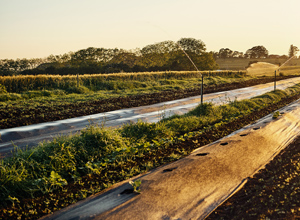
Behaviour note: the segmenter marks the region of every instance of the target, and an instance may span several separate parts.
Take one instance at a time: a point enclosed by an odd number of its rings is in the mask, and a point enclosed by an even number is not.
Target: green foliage
[[[137,120],[139,121],[136,123],[127,124],[122,126],[121,131],[122,136],[131,139],[132,141],[136,141],[140,142],[158,140],[162,138],[168,138],[172,136],[173,135],[171,130],[166,127],[164,123],[148,123],[141,120]]]
[[[140,188],[139,188],[142,182],[141,179],[139,179],[135,181],[130,181],[129,184],[133,186],[134,190],[134,192],[139,193],[140,193]]]
[[[200,40],[199,40],[192,38],[182,38],[176,43],[179,44],[181,48],[187,52],[191,52],[196,54],[199,55],[203,54],[206,50],[206,45]]]
[[[69,88],[66,90],[68,93],[85,94],[90,92],[90,90],[84,86],[74,86]]]
[[[204,103],[197,106],[197,107],[189,112],[188,115],[203,116],[207,116],[211,114],[214,110],[214,105],[211,103]]]
[[[122,149],[126,149],[128,145],[127,140],[122,138],[121,134],[115,129],[100,127],[95,126],[91,126],[81,131],[80,139],[81,145],[78,150],[81,152],[88,161],[101,161],[105,159],[111,157],[114,152]]]
[[[45,96],[47,97],[54,96],[55,93],[52,91],[47,90],[43,90],[37,91],[39,90],[34,90],[32,91],[27,91],[21,94],[22,98],[26,99],[30,99],[39,97],[43,97]]]
[[[199,79],[199,72],[195,71],[187,58],[183,63],[178,63],[181,65],[187,65],[192,71],[186,71],[190,69],[182,71],[145,72],[131,73],[98,74],[73,75],[59,76],[54,75],[20,76],[10,76],[0,77],[0,84],[2,84],[9,93],[20,93],[25,91],[38,90],[53,90],[58,89],[78,93],[88,92],[86,88],[90,90],[106,90],[138,88],[145,87],[150,81],[150,84],[159,80],[170,80]],[[201,71],[201,74],[206,75],[210,74],[210,76],[219,77],[224,77],[240,75],[240,76],[244,77],[247,71]],[[80,84],[79,88],[76,87]],[[205,54],[200,56],[206,56]],[[208,67],[208,70],[212,68]]]
[[[0,86],[0,94],[7,93],[6,89],[1,83]]]
[[[279,117],[280,115],[280,113],[281,112],[277,111],[274,113],[273,114],[272,118],[275,119]]]
[[[33,182],[33,186],[34,186],[40,191],[44,194],[48,194],[54,191],[59,189],[68,184],[66,180],[62,178],[59,174],[54,171],[51,171],[51,173],[49,177],[44,177],[37,179]]]
[[[247,50],[245,54],[246,57],[251,58],[267,58],[269,53],[267,49],[263,46],[256,46],[252,47],[253,48]]]
[[[22,96],[20,94],[12,93],[3,93],[5,94],[0,94],[0,102],[12,101],[22,99]]]
[[[27,91],[19,94],[15,93],[0,93],[0,101],[2,102],[11,101],[22,100],[35,99],[47,97],[65,96],[67,94],[62,90],[57,89],[55,90],[37,90]]]
[[[256,99],[250,100],[252,99],[248,100],[248,99],[246,100],[236,101],[229,103],[233,106],[237,108],[241,111],[246,112],[250,110],[251,109],[258,109],[260,107],[258,103],[254,101]]]
[[[184,117],[174,117],[169,120],[166,120],[165,125],[174,131],[176,134],[176,135],[183,134],[201,127],[203,124],[203,122],[199,117],[195,116],[188,116]]]

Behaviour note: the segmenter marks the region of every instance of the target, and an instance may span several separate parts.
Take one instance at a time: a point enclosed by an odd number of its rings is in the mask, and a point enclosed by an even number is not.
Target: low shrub
[[[82,94],[90,93],[90,91],[87,87],[83,86],[74,86],[72,87],[68,87],[70,88],[66,89],[67,93],[71,93]]]
[[[3,93],[1,94],[0,95],[0,100],[1,102],[10,101],[19,100],[17,99],[22,99],[22,96],[20,94],[12,93]]]
[[[127,124],[122,127],[120,131],[123,137],[129,138],[132,141],[137,142],[141,142],[146,141],[150,142],[154,140],[158,140],[162,138],[169,138],[173,136],[173,132],[164,124],[166,123],[148,123],[140,120],[136,123]]]
[[[201,127],[202,127],[203,123],[201,119],[199,117],[195,116],[188,116],[184,117],[178,117],[171,119],[173,120],[168,120],[165,122],[166,126],[173,130],[174,133],[176,133],[176,135],[187,133],[187,132],[192,131]]]
[[[0,94],[7,93],[7,91],[5,87],[1,84],[0,85]]]
[[[198,105],[195,109],[191,110],[187,115],[202,116],[207,116],[212,114],[214,110],[214,105],[211,103],[205,103]]]

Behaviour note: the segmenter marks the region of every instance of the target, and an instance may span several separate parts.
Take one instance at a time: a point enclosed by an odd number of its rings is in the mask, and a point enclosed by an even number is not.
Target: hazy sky
[[[0,59],[33,58],[44,58],[51,54],[57,55],[90,47],[118,48],[129,49],[142,48],[147,45],[167,40],[172,40],[176,41],[183,37],[189,37],[202,40],[206,45],[208,51],[219,51],[220,47],[243,52],[254,46],[263,45],[268,49],[270,54],[287,54],[290,45],[294,44],[300,48],[300,0],[294,0],[0,0]]]

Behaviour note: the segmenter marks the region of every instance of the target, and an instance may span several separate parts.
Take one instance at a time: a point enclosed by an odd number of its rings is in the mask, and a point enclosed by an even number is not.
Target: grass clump
[[[197,116],[206,116],[211,115],[214,110],[214,105],[211,103],[203,103],[202,105],[198,105],[195,109],[192,110],[188,113],[187,114],[189,117],[190,115]]]
[[[156,141],[162,138],[169,138],[173,136],[173,131],[169,128],[163,123],[148,123],[141,120],[138,120],[138,122],[125,125],[120,129],[120,131],[123,137],[129,138],[132,142],[147,142],[151,141],[156,140]]]
[[[277,119],[280,115],[280,113],[281,112],[278,111],[274,112],[272,117],[273,119]]]
[[[72,87],[68,87],[70,88],[66,89],[67,93],[74,94],[72,93],[79,94],[85,94],[90,93],[90,91],[87,87],[83,86],[74,86]]]
[[[13,157],[1,160],[0,177],[0,192],[1,198],[7,198],[1,201],[1,205],[7,204],[9,196],[19,198],[35,197],[43,194],[47,194],[89,173],[96,171],[91,169],[93,162],[104,163],[110,160],[114,160],[114,153],[122,149],[126,149],[128,145],[125,139],[121,137],[117,130],[107,128],[91,126],[81,131],[81,133],[73,136],[63,137],[59,137],[50,142],[41,144],[37,147],[33,149],[24,151],[18,150]]]
[[[12,93],[3,93],[1,94],[0,92],[0,102],[13,101],[22,99],[22,96],[20,94]]]
[[[4,87],[1,83],[0,85],[0,94],[7,93],[7,91],[5,87],[5,85]]]

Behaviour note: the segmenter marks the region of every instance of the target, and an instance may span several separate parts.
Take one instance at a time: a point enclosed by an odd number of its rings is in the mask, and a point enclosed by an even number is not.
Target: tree
[[[232,57],[241,58],[243,58],[244,54],[242,53],[244,52],[234,51],[232,55]]]
[[[157,43],[149,45],[148,45],[141,49],[140,54],[141,52],[140,60],[137,65],[143,66],[149,69],[154,70],[153,68],[159,69],[160,70],[164,69],[165,71],[164,67],[166,67],[170,59],[175,56],[175,52],[179,50],[178,46],[175,42],[171,41],[165,41]]]
[[[200,40],[199,40],[192,38],[181,38],[177,43],[180,47],[176,52],[175,50],[169,61],[169,69],[172,70],[182,71],[187,70],[192,71],[196,70],[195,67],[196,66],[198,70],[211,70],[219,68],[215,61],[213,52],[209,53],[205,52],[206,50],[206,45]],[[189,55],[190,59],[186,56]],[[191,63],[194,62],[195,66]]]
[[[192,38],[181,38],[177,43],[179,46],[180,44],[181,49],[185,50],[187,52],[191,52],[199,55],[203,54],[206,50],[206,47],[203,41]]]
[[[296,54],[299,50],[296,46],[292,45],[290,45],[289,52],[290,53],[288,53],[290,58],[296,55]]]
[[[211,53],[203,53],[200,55],[187,51],[189,52],[186,52],[193,62],[198,69],[199,70],[213,70],[218,68],[217,62],[216,64],[212,51]],[[182,51],[178,51],[176,56],[174,58],[170,59],[169,70],[184,71],[194,71],[196,70],[194,66],[184,53]]]
[[[139,60],[139,58],[136,54],[129,51],[123,50],[121,49],[118,54],[113,57],[110,61],[109,63],[112,64],[112,63],[117,64],[122,64],[126,65],[131,68],[137,65]]]
[[[221,48],[219,51],[219,58],[227,58],[232,57],[233,53],[233,51],[228,48]]]
[[[169,53],[174,51],[177,50],[177,47],[175,42],[171,41],[165,41],[154,44],[148,45],[143,48],[142,47],[141,53],[142,55],[151,54],[160,54]]]
[[[90,48],[80,50],[76,52],[71,54],[71,58],[70,63],[71,61],[72,66],[77,67],[81,66],[98,65],[106,64],[114,57],[119,53],[119,49],[112,49],[98,48],[88,47]]]
[[[252,47],[252,48],[247,50],[245,54],[247,56],[245,57],[252,58],[266,58],[268,57],[268,53],[269,53],[267,49],[263,46],[254,46],[256,47]]]

